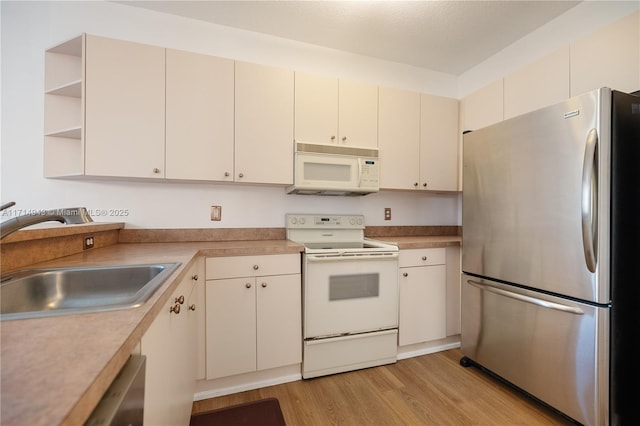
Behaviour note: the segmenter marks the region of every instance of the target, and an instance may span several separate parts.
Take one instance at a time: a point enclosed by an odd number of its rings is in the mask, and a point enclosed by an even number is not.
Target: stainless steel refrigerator
[[[588,425],[640,425],[639,391],[640,373],[636,353],[640,340],[640,274],[635,270],[640,264],[640,97],[602,88],[568,100],[464,135],[463,173],[462,322],[461,364],[480,366],[581,423]]]

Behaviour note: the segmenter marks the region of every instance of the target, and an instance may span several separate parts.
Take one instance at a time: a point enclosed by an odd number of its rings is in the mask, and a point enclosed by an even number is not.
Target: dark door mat
[[[236,405],[209,411],[192,415],[190,421],[190,426],[286,426],[280,407],[278,400],[275,398],[264,399]]]

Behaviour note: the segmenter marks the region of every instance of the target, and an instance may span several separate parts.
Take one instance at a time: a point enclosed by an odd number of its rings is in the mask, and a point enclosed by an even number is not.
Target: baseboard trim
[[[454,335],[446,338],[431,342],[427,342],[413,345],[398,347],[398,352],[397,359],[401,360],[443,351],[460,347],[460,335]]]
[[[198,380],[193,400],[197,401],[261,388],[296,381],[303,380],[300,363],[294,365],[267,370],[210,380]],[[460,347],[460,334],[435,341],[398,347],[397,360],[401,360]]]
[[[261,388],[295,381],[302,380],[302,376],[299,372],[298,374],[282,375],[284,376],[273,377],[261,380],[249,381],[222,387],[216,387],[212,389],[198,391],[194,395],[194,401],[197,401],[222,396]]]

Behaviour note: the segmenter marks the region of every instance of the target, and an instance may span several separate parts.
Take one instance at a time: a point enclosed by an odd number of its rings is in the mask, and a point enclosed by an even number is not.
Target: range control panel
[[[364,215],[332,215],[310,214],[286,214],[286,227],[290,229],[323,229],[364,229],[365,227]]]

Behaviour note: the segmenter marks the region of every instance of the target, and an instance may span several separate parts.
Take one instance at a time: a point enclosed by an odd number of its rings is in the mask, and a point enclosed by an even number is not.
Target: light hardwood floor
[[[572,425],[569,420],[473,367],[465,368],[459,365],[460,350],[454,349],[446,351],[399,361],[395,364],[283,384],[221,397],[194,402],[193,413],[200,412],[273,396],[278,399],[286,422],[288,426],[368,425]]]

